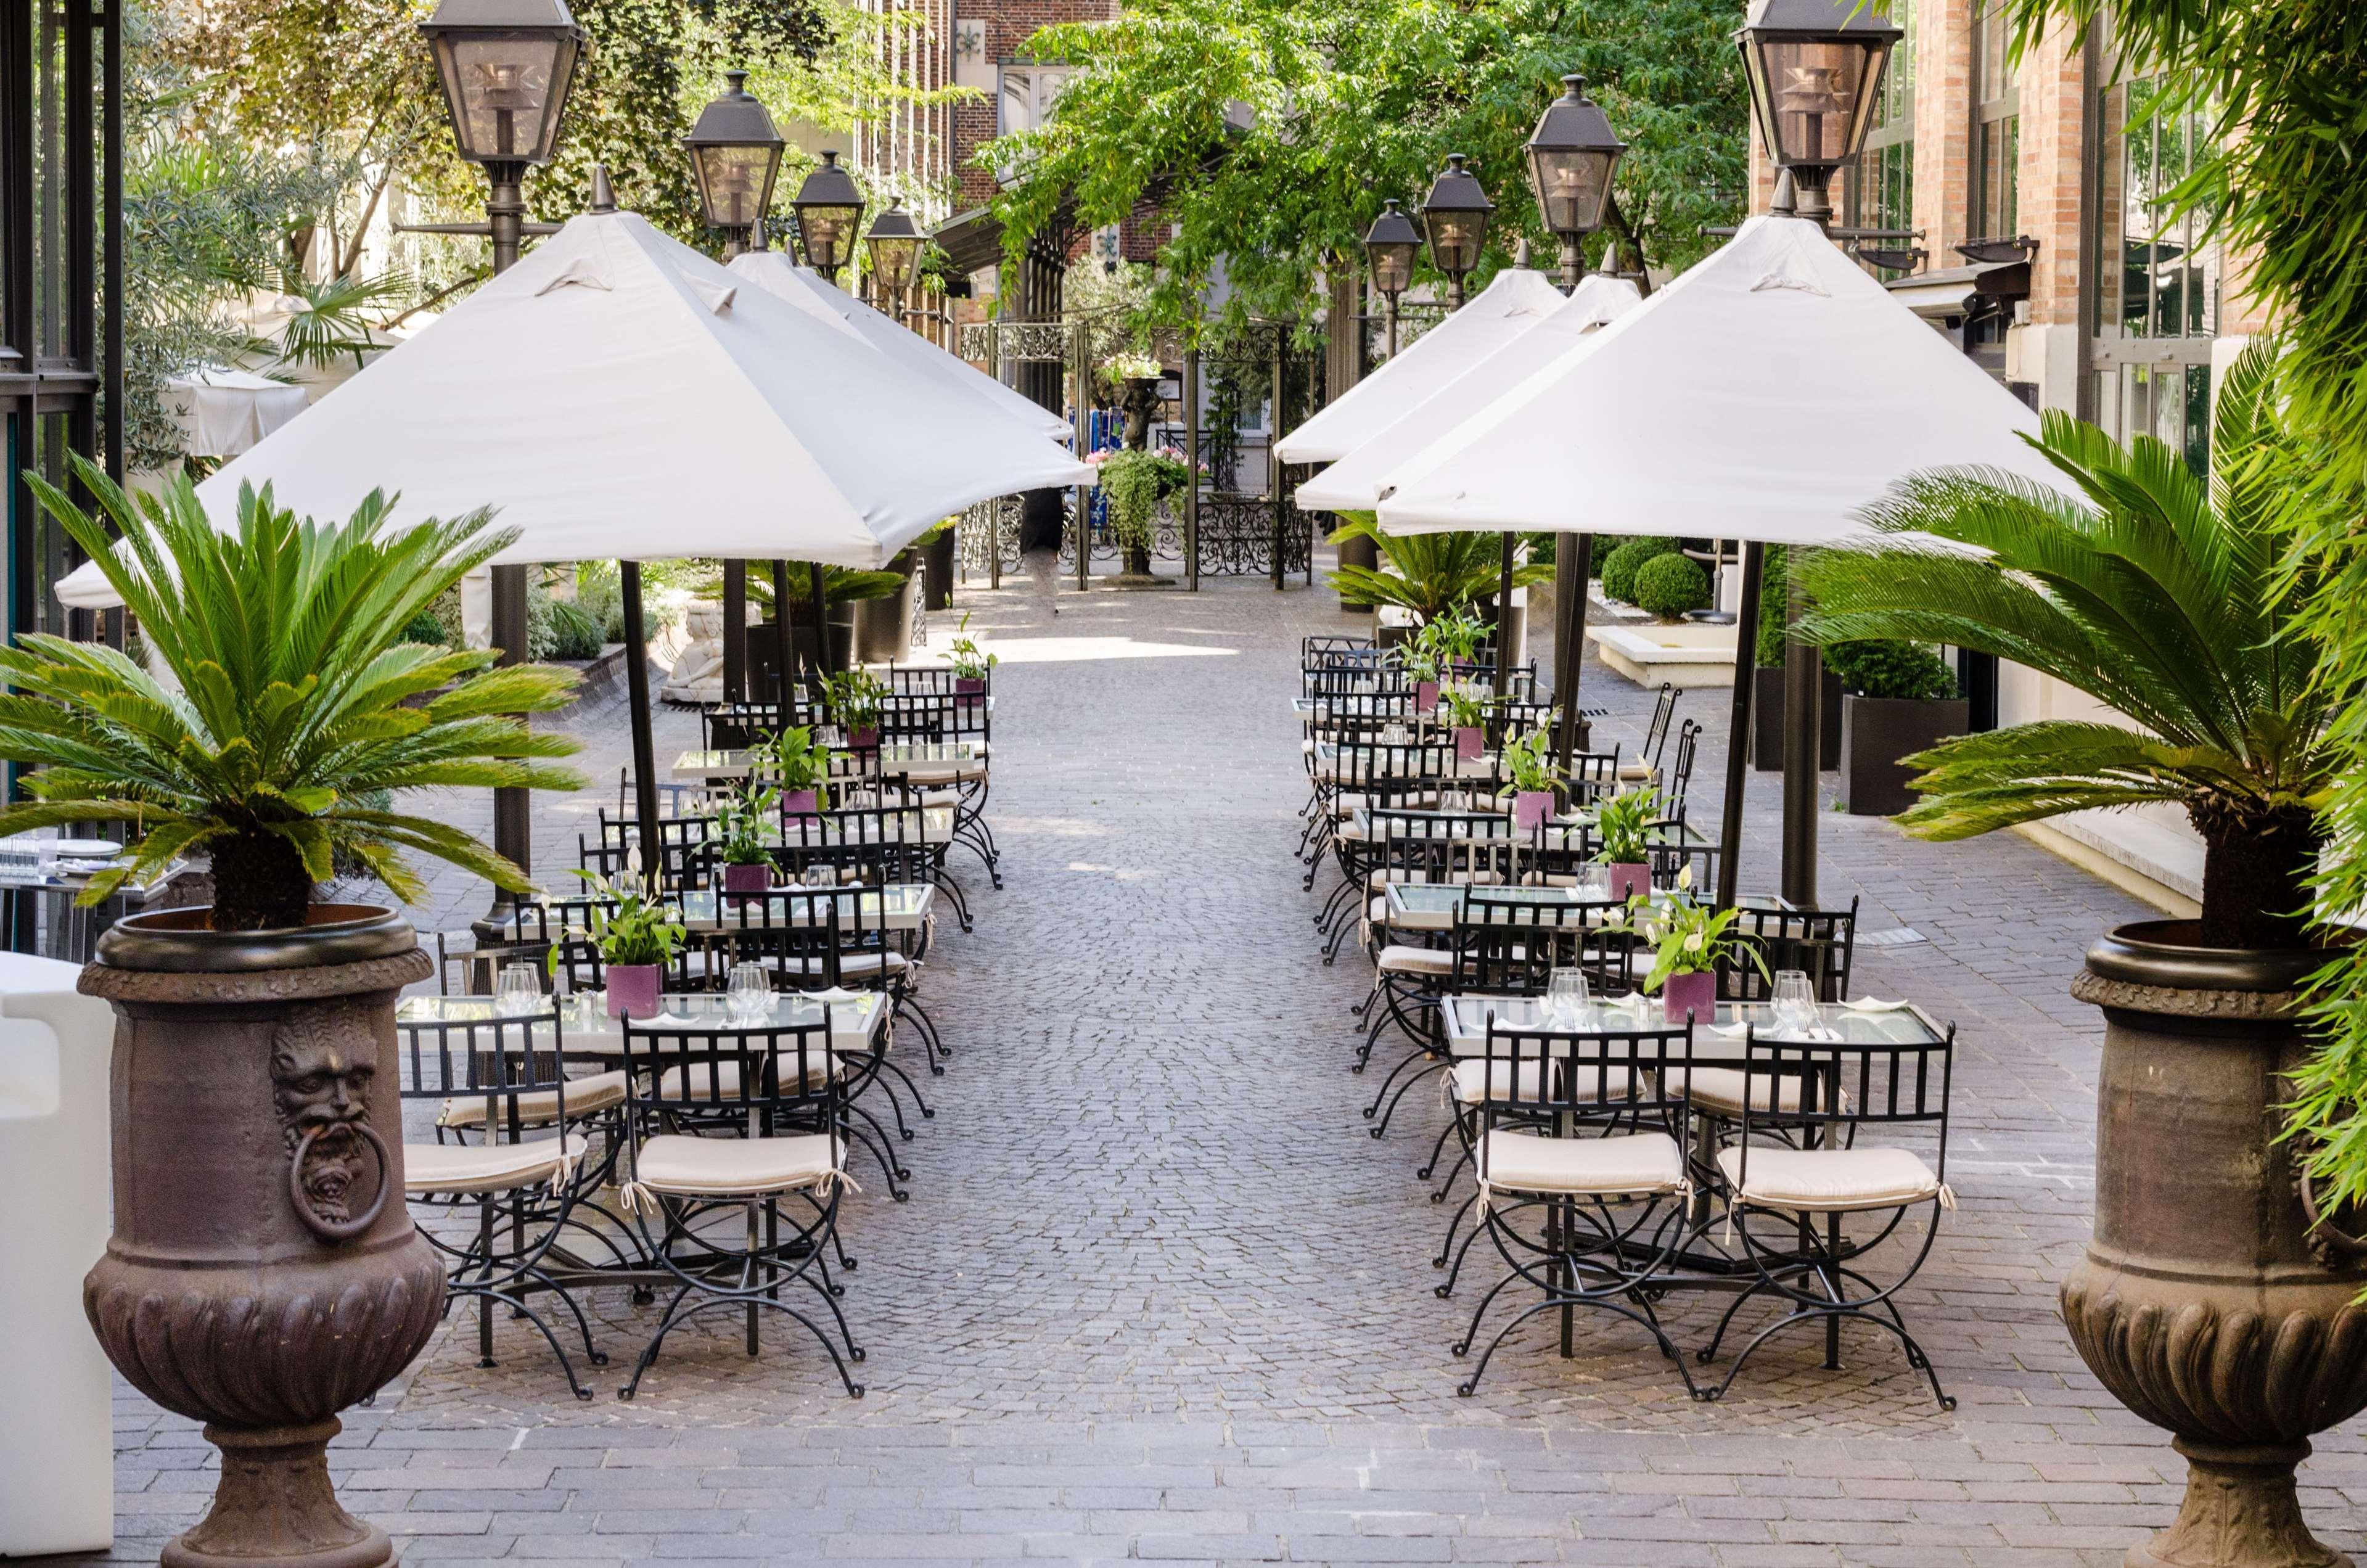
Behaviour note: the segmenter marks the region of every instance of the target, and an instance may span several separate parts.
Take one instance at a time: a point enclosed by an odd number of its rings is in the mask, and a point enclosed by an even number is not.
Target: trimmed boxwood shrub
[[[1845,689],[1861,697],[1880,699],[1945,699],[1958,696],[1956,673],[1930,648],[1912,642],[1876,640],[1833,643],[1823,648],[1825,665],[1840,676]]]
[[[1623,542],[1611,551],[1603,562],[1601,575],[1603,592],[1609,598],[1625,603],[1634,603],[1637,574],[1646,562],[1673,552],[1677,548],[1673,540],[1651,536],[1640,536]]]
[[[1661,619],[1674,620],[1688,611],[1707,608],[1711,598],[1710,579],[1702,565],[1682,553],[1668,553],[1647,560],[1636,574],[1632,603]]]

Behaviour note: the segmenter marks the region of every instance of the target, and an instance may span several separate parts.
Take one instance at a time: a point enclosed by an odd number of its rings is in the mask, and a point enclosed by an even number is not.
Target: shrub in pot
[[[393,1007],[401,988],[433,973],[412,929],[391,908],[311,902],[339,864],[362,867],[403,900],[425,892],[403,854],[422,851],[522,891],[518,869],[449,824],[393,810],[388,795],[425,786],[576,788],[580,780],[548,761],[577,749],[570,736],[529,730],[522,716],[572,701],[574,675],[532,665],[489,669],[499,654],[407,641],[419,612],[516,537],[490,530],[485,514],[396,529],[375,493],[342,525],[301,523],[263,494],[241,491],[236,532],[217,532],[184,477],[136,503],[79,457],[74,470],[106,521],[28,474],[42,506],[105,572],[171,685],[108,646],[28,635],[0,653],[0,756],[30,766],[24,801],[0,808],[0,834],[75,823],[126,824],[126,848],[84,895],[92,903],[196,851],[211,856],[213,905],[127,917],[105,933],[80,987],[112,1003],[118,1017],[111,1093],[115,1230],[84,1288],[92,1326],[119,1371],[159,1405],[198,1421],[225,1455],[212,1512],[166,1551],[167,1561],[374,1564],[392,1557],[387,1536],[338,1506],[324,1463],[340,1410],[383,1387],[427,1342],[445,1301],[444,1271],[404,1205]]]
[[[1731,929],[1740,912],[1738,908],[1712,909],[1698,903],[1692,895],[1692,869],[1689,864],[1679,871],[1674,895],[1662,903],[1644,907],[1636,927],[1645,942],[1653,948],[1656,957],[1640,989],[1662,995],[1664,1023],[1677,1027],[1691,1018],[1704,1026],[1715,1020],[1718,969],[1743,957],[1768,976],[1766,962],[1756,946],[1738,943]]]
[[[1458,686],[1444,692],[1444,699],[1449,710],[1453,739],[1457,761],[1475,761],[1485,753],[1488,702]]]
[[[1908,810],[1917,799],[1908,786],[1915,771],[1903,759],[1922,754],[1945,737],[1963,733],[1969,725],[1969,702],[1959,697],[1956,675],[1935,653],[1917,643],[1874,640],[1830,644],[1823,650],[1828,667],[1837,673],[1845,693],[1841,702],[1842,772],[1846,803],[1851,814],[1890,816]]]
[[[1119,449],[1098,455],[1099,486],[1107,498],[1114,531],[1125,552],[1125,574],[1138,578],[1150,575],[1150,555],[1156,540],[1161,503],[1182,491],[1190,479],[1191,470],[1179,451],[1165,449]]]
[[[2309,585],[2279,571],[2286,540],[2316,518],[2316,457],[2282,424],[2273,342],[2240,355],[2222,383],[2212,437],[2216,476],[2206,483],[2164,444],[2143,436],[2124,449],[2099,429],[2049,412],[2035,444],[2079,502],[1972,472],[1918,474],[1868,512],[1874,528],[1977,547],[1972,555],[1904,543],[1821,551],[1803,567],[1817,607],[1802,630],[1819,643],[1887,638],[1951,644],[2008,658],[2078,687],[2133,722],[2046,721],[1949,740],[1913,757],[1921,801],[1899,819],[1912,834],[1954,839],[2074,811],[2169,802],[2183,807],[2206,846],[2200,919],[2136,922],[2096,941],[2072,992],[2104,1011],[2093,1238],[2061,1290],[2063,1317],[2078,1352],[2116,1399],[2176,1435],[2191,1477],[2178,1520],[2130,1561],[2188,1565],[2333,1563],[2300,1515],[2293,1474],[2313,1435],[2367,1407],[2367,1343],[2359,1305],[2367,1263],[2302,1202],[2300,1176],[2342,1164],[2290,1135],[2345,1089],[2303,1009],[2305,982],[2333,956],[2311,926],[2309,881],[2326,835],[2313,807],[2329,787],[2338,756],[2326,737],[2342,695],[2315,683],[2319,649],[2296,618]]]
[[[889,688],[866,669],[856,667],[824,677],[824,704],[844,733],[848,748],[859,751],[876,749],[879,744],[878,724]]]
[[[957,633],[950,645],[950,662],[954,672],[955,690],[963,706],[974,707],[987,692],[991,672],[999,662],[993,653],[981,652],[977,642],[968,635],[970,614],[966,611],[962,616]]]
[[[1623,603],[1634,603],[1637,575],[1646,562],[1676,551],[1675,540],[1653,536],[1638,536],[1624,541],[1612,550],[1603,562],[1601,576],[1603,590],[1606,597]]]
[[[811,727],[793,726],[779,731],[768,744],[752,749],[752,764],[766,773],[778,791],[778,803],[783,815],[811,815],[826,808],[830,757],[828,749],[816,743]]]
[[[674,908],[646,886],[638,875],[624,875],[613,880],[581,870],[575,872],[615,906],[593,911],[589,932],[601,955],[607,1016],[648,1017],[658,1013],[664,975],[685,940],[686,930]],[[548,958],[554,971],[563,954],[555,945]]]
[[[716,854],[721,867],[721,890],[727,893],[764,892],[771,885],[774,865],[768,827],[776,821],[781,793],[776,787],[761,784],[751,778],[719,804],[714,814]]]
[[[1709,577],[1700,563],[1681,553],[1670,552],[1648,559],[1635,574],[1632,603],[1663,620],[1675,621],[1688,612],[1707,608],[1712,600]]]
[[[1334,546],[1358,540],[1369,540],[1381,557],[1378,567],[1343,564],[1327,575],[1345,606],[1367,608],[1396,606],[1410,611],[1418,629],[1439,617],[1478,602],[1491,601],[1499,589],[1501,536],[1493,532],[1444,532],[1407,535],[1381,534],[1372,511],[1342,511],[1343,523],[1329,536]],[[1513,585],[1525,587],[1551,580],[1552,564],[1531,561],[1515,563]],[[1392,641],[1384,628],[1376,640],[1386,646]]]
[[[1541,827],[1551,812],[1556,790],[1566,775],[1552,762],[1552,736],[1547,729],[1541,726],[1516,739],[1507,740],[1501,752],[1503,771],[1509,781],[1499,792],[1499,798],[1512,798],[1515,829],[1526,831]]]
[[[1600,858],[1607,867],[1610,895],[1622,902],[1650,892],[1649,846],[1651,825],[1659,820],[1660,805],[1657,790],[1647,784],[1623,790],[1599,802],[1595,809],[1595,825]]]

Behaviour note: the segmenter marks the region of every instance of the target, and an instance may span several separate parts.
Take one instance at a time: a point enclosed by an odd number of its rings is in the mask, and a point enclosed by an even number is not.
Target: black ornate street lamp
[[[495,275],[515,263],[527,228],[522,186],[527,168],[549,161],[584,37],[562,0],[445,0],[420,28],[436,60],[459,155],[484,167],[490,185],[486,223],[481,232],[469,225],[434,225],[446,233],[482,232],[490,238]],[[528,639],[527,580],[525,566],[495,566],[492,574],[492,640],[507,665],[526,661]],[[524,871],[530,868],[531,825],[529,793],[526,789],[496,790],[493,846]],[[475,926],[481,939],[505,937],[514,896],[497,888],[491,910]]]
[[[1858,156],[1871,126],[1885,67],[1903,32],[1865,0],[1755,0],[1737,34],[1760,138],[1772,165],[1792,174],[1798,214],[1825,225],[1832,214],[1829,188],[1832,173]]]
[[[1399,300],[1410,282],[1413,266],[1421,246],[1421,233],[1395,199],[1389,199],[1365,235],[1364,244],[1370,265],[1374,286],[1385,301],[1387,354],[1394,358],[1399,347]]]
[[[833,281],[838,271],[851,261],[864,208],[863,199],[849,172],[838,164],[838,152],[825,149],[821,154],[823,162],[807,176],[791,204],[798,217],[798,244],[807,265]]]
[[[905,293],[915,278],[925,237],[909,214],[894,200],[876,217],[864,240],[875,285],[892,303],[894,318],[900,324],[905,320]]]
[[[725,233],[724,259],[728,260],[746,248],[751,233],[767,212],[785,143],[762,103],[745,90],[746,71],[726,71],[726,92],[705,107],[684,142],[690,153],[706,223]]]
[[[1456,309],[1464,303],[1466,278],[1479,266],[1489,221],[1494,208],[1477,176],[1467,171],[1466,154],[1451,153],[1424,199],[1421,213],[1433,266],[1449,279]]]
[[[1626,146],[1614,133],[1603,110],[1583,94],[1583,77],[1574,74],[1563,76],[1564,94],[1547,106],[1524,147],[1534,189],[1547,230],[1558,239],[1564,290],[1574,290],[1584,273],[1583,239],[1603,226],[1616,165]]]

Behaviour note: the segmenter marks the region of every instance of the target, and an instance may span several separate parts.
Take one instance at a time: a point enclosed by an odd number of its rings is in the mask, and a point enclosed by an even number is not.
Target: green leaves
[[[1329,537],[1334,544],[1356,537],[1373,538],[1391,571],[1343,566],[1327,574],[1347,603],[1370,606],[1395,605],[1408,609],[1421,626],[1475,599],[1492,598],[1500,583],[1501,539],[1495,533],[1452,532],[1400,536],[1381,533],[1371,512],[1342,513],[1347,520]],[[1514,585],[1528,585],[1551,579],[1551,563],[1527,562],[1515,566]]]
[[[375,494],[343,525],[300,522],[264,493],[242,492],[237,532],[217,532],[184,477],[157,497],[130,498],[79,458],[75,475],[124,535],[119,553],[102,522],[36,476],[29,479],[51,517],[94,557],[135,614],[153,655],[178,684],[176,691],[114,650],[34,635],[0,653],[0,674],[17,691],[0,698],[0,758],[28,764],[28,802],[0,809],[0,833],[72,822],[128,822],[129,847],[85,897],[101,898],[126,876],[147,879],[183,853],[227,840],[281,839],[308,883],[294,890],[242,888],[239,869],[217,862],[218,909],[301,898],[345,856],[371,868],[402,898],[419,889],[399,852],[423,851],[518,888],[520,873],[465,834],[425,818],[351,807],[377,792],[437,786],[576,789],[574,774],[539,763],[578,750],[572,736],[527,729],[522,716],[570,701],[575,676],[531,665],[485,672],[491,653],[450,653],[401,642],[413,617],[513,537],[490,530],[487,514],[396,529],[387,499]]]

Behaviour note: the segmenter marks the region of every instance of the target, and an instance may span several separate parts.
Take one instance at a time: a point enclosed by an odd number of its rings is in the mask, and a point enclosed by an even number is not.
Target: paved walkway
[[[1582,1322],[1577,1358],[1553,1356],[1542,1329],[1500,1353],[1478,1398],[1455,1397],[1463,1367],[1445,1353],[1469,1302],[1436,1301],[1430,1260],[1443,1218],[1412,1176],[1440,1114],[1424,1096],[1387,1142],[1371,1142],[1358,1110],[1373,1085],[1346,1073],[1364,966],[1321,967],[1291,849],[1304,789],[1288,698],[1302,632],[1355,625],[1326,594],[1229,582],[1201,595],[1059,594],[1025,579],[973,603],[976,629],[1001,653],[993,824],[1006,853],[1007,889],[973,888],[977,934],[946,933],[925,989],[957,1057],[930,1087],[942,1110],[909,1148],[912,1200],[850,1199],[845,1230],[861,1261],[844,1302],[870,1351],[863,1402],[840,1398],[825,1363],[787,1337],[752,1365],[722,1330],[672,1345],[631,1406],[609,1396],[651,1320],[613,1290],[593,1301],[612,1356],[594,1403],[577,1404],[517,1325],[503,1325],[499,1369],[477,1369],[471,1331],[445,1336],[374,1410],[355,1413],[334,1454],[346,1502],[403,1537],[410,1559],[1163,1559],[1221,1561],[2102,1566],[2171,1515],[2181,1471],[2160,1435],[2121,1412],[2079,1366],[2056,1322],[2053,1290],[2085,1234],[2097,1019],[2064,990],[2088,938],[2140,906],[2015,837],[1934,847],[1842,814],[1823,818],[1827,900],[1863,899],[1863,932],[1910,927],[1923,938],[1861,950],[1862,989],[1913,996],[1963,1026],[1950,1173],[1963,1200],[1904,1306],[1962,1406],[1943,1416],[1886,1342],[1849,1337],[1843,1371],[1824,1372],[1810,1339],[1770,1346],[1723,1404],[1694,1405],[1639,1335]],[[121,1562],[147,1557],[202,1506],[210,1453],[192,1428],[126,1393],[119,1409]],[[2305,1470],[2305,1505],[2330,1540],[2358,1550],[2367,1461],[2355,1434],[2337,1434]],[[1775,788],[1754,778],[1745,888],[1772,881]],[[1680,710],[1708,722],[1694,799],[1712,812],[1722,763],[1723,699],[1693,693]],[[1647,697],[1591,665],[1587,696],[1615,710],[1603,733],[1635,744]],[[580,717],[612,798],[622,722],[607,712]],[[482,892],[447,880],[422,926],[464,926]],[[541,866],[572,865],[573,804],[545,812]],[[694,728],[676,714],[660,738],[662,757]],[[1672,1330],[1698,1339],[1699,1308]]]

